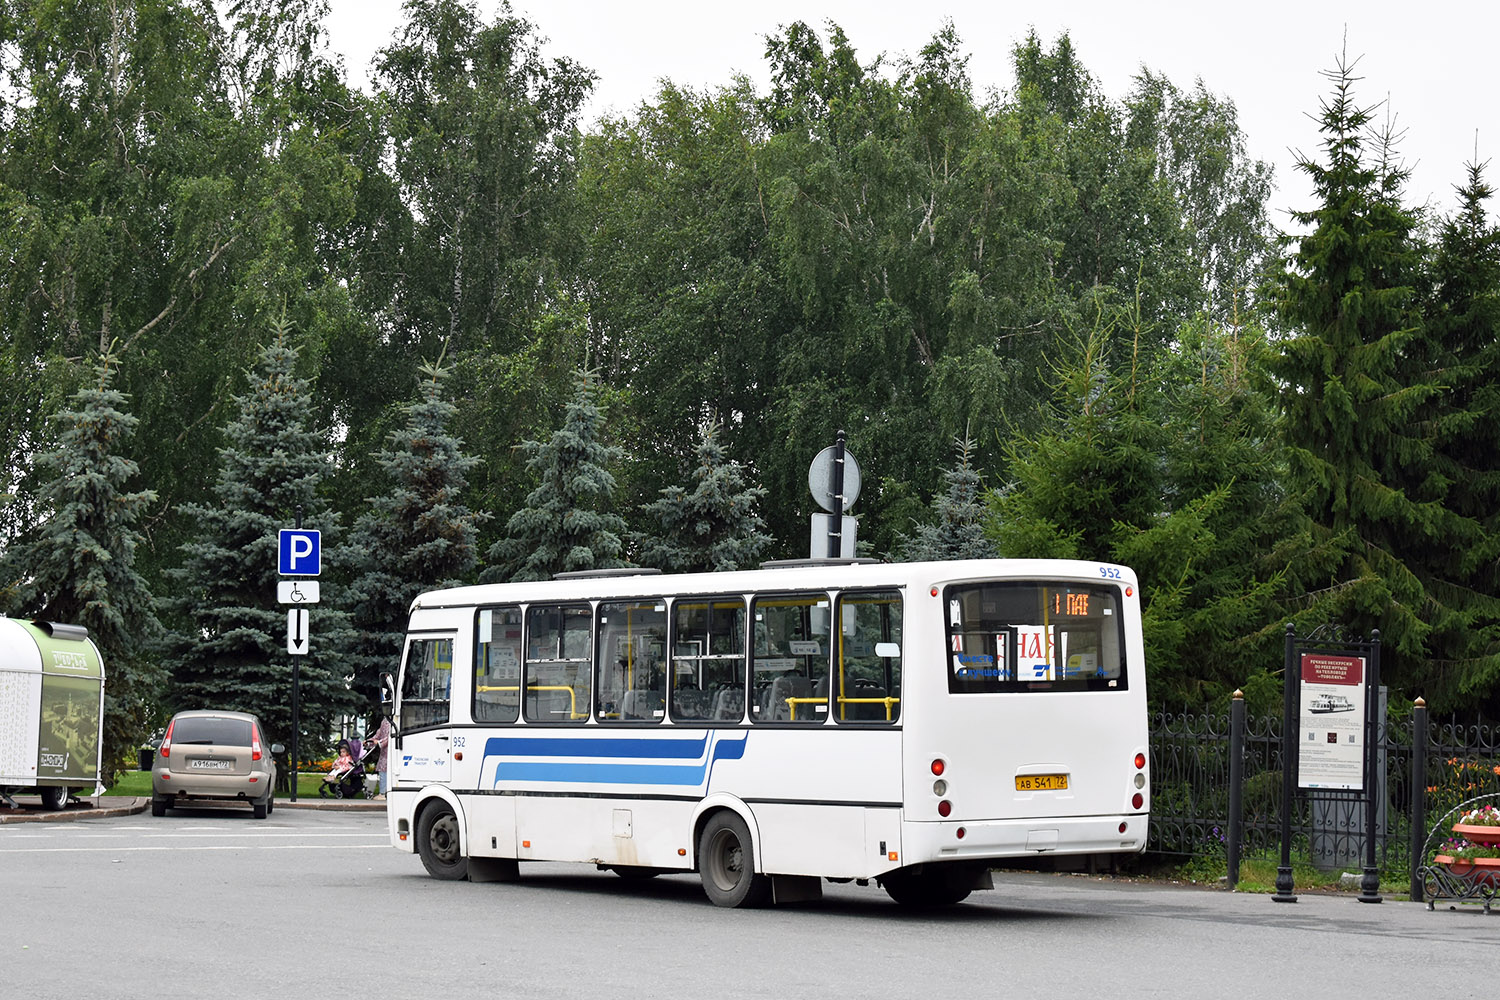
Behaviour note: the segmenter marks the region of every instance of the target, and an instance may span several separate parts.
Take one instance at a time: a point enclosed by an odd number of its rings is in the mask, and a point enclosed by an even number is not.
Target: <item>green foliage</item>
[[[706,422],[701,428],[697,456],[699,465],[692,471],[693,487],[691,492],[677,485],[664,488],[659,499],[642,507],[642,512],[659,526],[654,533],[636,535],[637,559],[641,564],[671,571],[720,571],[755,568],[763,551],[773,542],[755,508],[767,493],[762,487],[745,487],[741,467],[727,459],[718,437],[719,424]]]
[[[350,534],[348,563],[357,575],[349,590],[350,641],[345,661],[353,673],[352,688],[372,710],[378,702],[380,674],[397,671],[411,602],[421,591],[466,583],[477,563],[477,532],[488,516],[471,510],[464,503],[466,476],[479,460],[463,453],[462,443],[446,429],[457,408],[445,398],[444,383],[450,373],[440,363],[423,365],[419,399],[402,407],[407,421],[375,458],[392,486],[386,493],[370,498],[370,508],[358,518]]]
[[[197,528],[182,548],[182,565],[169,573],[173,595],[165,602],[172,625],[163,657],[171,677],[166,699],[171,710],[209,708],[251,711],[260,716],[276,739],[289,735],[293,658],[286,650],[286,612],[274,603],[278,565],[278,531],[302,519],[304,526],[321,530],[325,577],[319,606],[310,609],[310,653],[298,661],[301,740],[329,731],[337,717],[356,708],[346,684],[344,653],[349,639],[343,592],[335,583],[340,574],[338,518],[318,492],[332,472],[327,433],[305,426],[310,404],[310,382],[296,373],[297,354],[285,323],[279,323],[248,379],[247,392],[234,398],[239,415],[226,430],[227,445],[221,450],[213,504],[184,505],[178,513]]]
[[[540,484],[526,497],[526,505],[511,515],[505,526],[506,536],[492,546],[488,553],[492,566],[485,576],[524,580],[548,579],[559,572],[622,567],[626,522],[610,509],[615,483],[610,467],[621,459],[621,448],[603,443],[604,409],[595,401],[596,385],[592,373],[580,371],[575,377],[575,389],[561,425],[545,443],[529,439],[519,446],[528,457],[527,467]]]
[[[38,495],[46,517],[6,553],[5,579],[15,581],[16,605],[28,616],[85,626],[100,651],[105,667],[104,759],[106,771],[127,763],[151,725],[164,676],[151,653],[160,633],[151,593],[135,566],[145,517],[157,498],[153,490],[127,491],[124,486],[138,475],[138,465],[123,454],[139,422],[125,410],[127,396],[113,387],[116,359],[106,354],[93,368],[94,382],[73,395],[72,408],[53,415],[52,424],[58,428],[55,449],[37,456],[39,471],[47,477]]]
[[[944,472],[945,490],[934,506],[935,523],[919,525],[910,537],[903,537],[899,556],[904,561],[992,558],[997,554],[995,545],[985,534],[986,507],[982,498],[982,477],[970,464],[975,443],[968,437],[954,439],[954,447],[959,459],[956,466]]]

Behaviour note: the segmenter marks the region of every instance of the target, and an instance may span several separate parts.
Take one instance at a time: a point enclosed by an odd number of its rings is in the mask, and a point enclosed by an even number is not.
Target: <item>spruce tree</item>
[[[527,469],[540,483],[526,498],[526,505],[512,514],[505,526],[506,536],[493,545],[487,555],[493,566],[486,573],[486,579],[541,580],[560,572],[621,567],[626,523],[609,509],[616,481],[609,467],[620,460],[622,449],[603,443],[602,434],[605,412],[594,398],[597,388],[590,372],[576,373],[574,394],[566,408],[563,424],[546,442],[527,440],[519,446],[527,458]]]
[[[310,747],[329,732],[339,716],[356,707],[347,686],[349,670],[343,654],[348,642],[347,618],[332,578],[337,572],[338,523],[318,491],[332,473],[328,435],[305,425],[312,406],[308,380],[296,374],[297,353],[284,320],[261,352],[245,395],[234,397],[239,416],[226,428],[212,504],[183,505],[178,512],[197,527],[193,539],[182,545],[183,565],[168,572],[176,593],[167,604],[174,621],[165,656],[171,681],[167,696],[171,709],[214,708],[256,712],[266,724],[270,738],[290,741],[293,658],[287,651],[287,609],[277,603],[279,529],[293,527],[300,509],[305,527],[322,531],[321,603],[309,608],[309,654],[298,658],[301,746]]]
[[[105,774],[133,760],[134,749],[148,733],[163,675],[151,653],[160,631],[150,591],[134,565],[143,536],[138,525],[157,495],[152,490],[128,491],[124,487],[139,472],[135,461],[123,454],[137,427],[137,418],[125,411],[127,396],[113,387],[116,359],[105,354],[94,368],[94,382],[71,396],[73,408],[54,414],[53,423],[60,429],[54,450],[38,456],[40,469],[51,476],[41,490],[41,503],[48,516],[7,554],[7,577],[19,580],[19,607],[30,616],[85,626],[100,651],[106,674],[103,746]]]
[[[698,465],[694,471],[692,492],[676,485],[662,488],[660,498],[640,508],[659,528],[656,534],[639,534],[635,540],[639,547],[638,558],[642,564],[670,571],[721,571],[752,568],[773,541],[755,507],[767,492],[761,487],[745,487],[741,466],[728,458],[720,439],[718,422],[704,422],[696,450]]]
[[[391,481],[389,492],[369,499],[370,509],[360,516],[350,534],[351,561],[358,573],[351,588],[350,611],[353,634],[348,655],[355,693],[370,703],[377,699],[380,673],[397,670],[410,603],[421,591],[464,583],[477,563],[476,532],[489,515],[470,510],[463,502],[467,474],[480,460],[463,453],[462,442],[447,430],[457,408],[445,398],[444,383],[450,372],[439,363],[421,367],[420,398],[402,407],[407,419],[403,428],[390,434],[387,447],[374,456]]]
[[[1500,686],[1500,454],[1495,447],[1500,438],[1500,231],[1490,222],[1484,205],[1494,192],[1483,176],[1483,165],[1469,164],[1467,181],[1459,190],[1461,209],[1440,227],[1432,260],[1432,298],[1427,307],[1428,323],[1419,351],[1411,351],[1442,377],[1445,392],[1427,403],[1418,421],[1433,427],[1435,460],[1404,484],[1410,493],[1440,498],[1449,514],[1440,537],[1413,553],[1414,572],[1450,597],[1445,605],[1435,607],[1426,644],[1428,672],[1421,692],[1435,705],[1472,705],[1481,698],[1493,703]]]
[[[985,524],[987,509],[983,499],[982,477],[971,464],[976,442],[967,436],[953,439],[958,462],[943,474],[945,489],[934,505],[935,523],[919,525],[913,535],[904,538],[899,557],[904,561],[949,560],[995,557],[998,553],[994,542],[986,535]]]
[[[1379,626],[1385,651],[1385,675],[1398,688],[1415,679],[1434,607],[1447,605],[1450,596],[1425,584],[1412,565],[1411,555],[1437,538],[1447,517],[1439,497],[1413,495],[1402,489],[1403,481],[1428,476],[1433,460],[1430,427],[1415,419],[1440,388],[1419,355],[1421,319],[1415,304],[1421,263],[1415,216],[1398,202],[1404,173],[1392,163],[1387,142],[1374,158],[1367,151],[1372,110],[1355,104],[1353,67],[1342,61],[1329,73],[1334,93],[1322,103],[1323,163],[1304,158],[1298,166],[1312,179],[1320,206],[1293,215],[1306,230],[1278,281],[1275,304],[1289,333],[1275,369],[1283,385],[1282,402],[1292,490],[1304,497],[1316,545],[1328,555],[1317,574],[1300,580],[1315,618],[1343,623],[1362,635]]]

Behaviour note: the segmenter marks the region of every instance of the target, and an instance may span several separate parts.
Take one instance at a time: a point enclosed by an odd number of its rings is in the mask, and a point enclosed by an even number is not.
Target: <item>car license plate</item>
[[[1015,776],[1015,786],[1017,791],[1064,790],[1068,788],[1068,774],[1038,774]]]
[[[228,760],[201,758],[189,759],[189,764],[192,769],[209,770],[232,770],[232,762]]]

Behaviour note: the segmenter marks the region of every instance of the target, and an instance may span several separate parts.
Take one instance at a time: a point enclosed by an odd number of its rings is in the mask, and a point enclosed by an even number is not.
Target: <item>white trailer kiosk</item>
[[[91,786],[91,794],[102,794],[101,769],[104,671],[100,653],[83,627],[42,621],[32,622],[0,617],[0,796],[11,806],[10,794],[21,792],[40,794],[47,808],[63,809],[71,791]]]

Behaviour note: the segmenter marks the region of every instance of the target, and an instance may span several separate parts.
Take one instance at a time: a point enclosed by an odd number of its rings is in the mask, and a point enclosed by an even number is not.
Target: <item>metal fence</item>
[[[1387,713],[1379,744],[1377,779],[1377,863],[1388,876],[1412,871],[1427,860],[1458,805],[1481,795],[1500,794],[1500,724],[1428,721],[1421,707],[1402,717]],[[1225,857],[1229,846],[1231,715],[1183,713],[1155,715],[1151,727],[1152,812],[1147,850],[1182,857]],[[1246,717],[1242,752],[1241,857],[1274,859],[1279,851],[1282,751],[1282,720],[1278,717]],[[1360,800],[1347,794],[1304,792],[1293,797],[1293,856],[1325,869],[1358,869],[1362,855],[1363,809]],[[1413,758],[1420,733],[1426,737],[1420,767]]]

